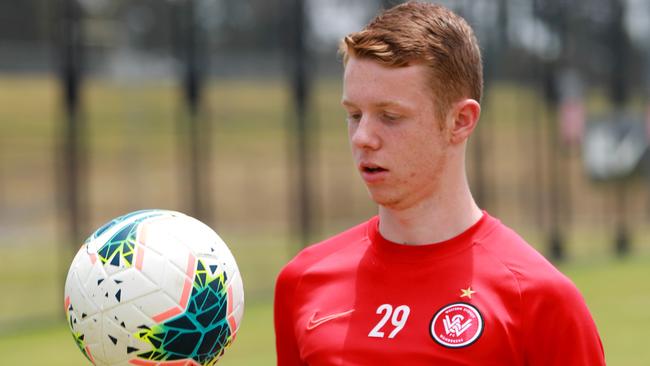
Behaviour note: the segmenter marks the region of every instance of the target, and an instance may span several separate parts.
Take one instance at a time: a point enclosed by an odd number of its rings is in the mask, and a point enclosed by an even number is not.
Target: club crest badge
[[[453,348],[459,348],[468,346],[475,342],[482,334],[484,326],[483,318],[477,308],[467,303],[460,302],[450,304],[437,311],[432,320],[430,326],[430,333],[433,339],[442,346]]]

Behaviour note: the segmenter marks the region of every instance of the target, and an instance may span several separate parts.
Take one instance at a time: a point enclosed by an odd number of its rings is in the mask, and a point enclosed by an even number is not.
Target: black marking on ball
[[[116,267],[120,267],[120,257],[117,255],[115,255],[112,259],[110,263],[110,265],[112,265]]]

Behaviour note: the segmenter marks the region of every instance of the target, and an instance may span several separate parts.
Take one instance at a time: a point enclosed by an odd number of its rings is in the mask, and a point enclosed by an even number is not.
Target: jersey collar
[[[402,261],[419,261],[438,257],[443,257],[455,254],[471,246],[484,235],[499,221],[492,217],[484,210],[482,217],[475,223],[463,232],[456,236],[447,240],[439,242],[420,245],[407,245],[393,242],[384,238],[379,231],[379,218],[377,215],[368,221],[367,230],[367,235],[375,252],[380,256],[384,256],[388,259]]]

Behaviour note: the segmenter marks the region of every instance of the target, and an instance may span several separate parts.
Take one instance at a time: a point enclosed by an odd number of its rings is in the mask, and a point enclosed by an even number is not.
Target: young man
[[[465,146],[479,119],[482,88],[481,56],[475,36],[466,21],[443,7],[422,3],[408,3],[394,7],[378,16],[364,29],[345,38],[341,48],[345,67],[342,103],[347,112],[348,132],[354,160],[372,198],[378,205],[378,217],[302,251],[281,272],[276,282],[275,321],[278,366],[319,365],[517,365],[538,366],[604,365],[603,349],[597,330],[581,295],[572,283],[511,230],[479,208],[471,196],[465,173]]]

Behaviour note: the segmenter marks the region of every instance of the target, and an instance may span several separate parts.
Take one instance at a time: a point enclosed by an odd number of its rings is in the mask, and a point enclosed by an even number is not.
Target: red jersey
[[[284,268],[277,279],[274,311],[278,366],[319,365],[514,365],[539,366],[605,365],[604,355],[597,329],[581,295],[571,282],[516,234],[497,220],[485,213],[477,223],[453,239],[429,245],[415,246],[396,244],[385,239],[379,234],[377,217],[321,243],[305,249]]]

